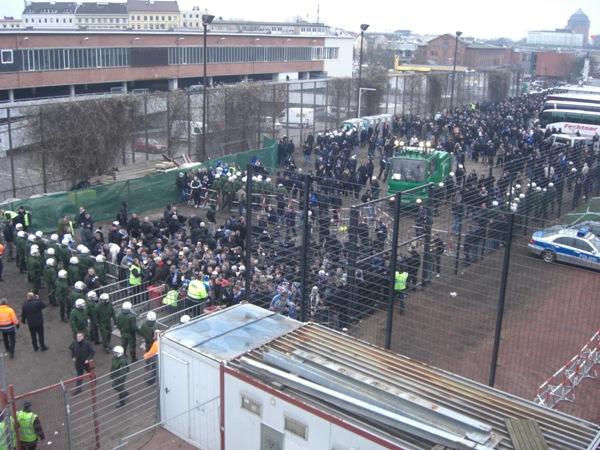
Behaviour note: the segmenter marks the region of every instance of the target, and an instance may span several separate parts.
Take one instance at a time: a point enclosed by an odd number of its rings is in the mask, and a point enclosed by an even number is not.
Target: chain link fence
[[[173,159],[185,154],[195,161],[216,160],[224,156],[261,147],[263,136],[278,139],[285,135],[302,144],[308,134],[340,127],[342,122],[357,115],[354,79],[329,79],[278,83],[243,83],[232,86],[218,86],[208,89],[207,124],[202,124],[202,91],[193,90],[124,95],[109,95],[90,98],[58,98],[52,101],[26,102],[8,106],[0,106],[0,170],[4,175],[0,179],[0,199],[22,198],[88,186],[92,176],[124,177],[129,172],[132,177],[154,168],[155,164],[163,162],[163,153]],[[431,118],[446,106],[448,94],[447,77],[442,88],[438,75],[411,74],[387,78],[381,94],[365,96],[361,114],[418,115],[423,118]],[[52,157],[55,152],[51,142],[57,129],[52,117],[59,113],[41,114],[49,108],[65,108],[66,112],[73,104],[80,110],[76,115],[84,122],[65,131],[71,141],[76,141],[78,150],[85,149],[92,159],[80,162],[82,169],[77,176],[65,177],[64,162],[67,156]],[[456,105],[487,100],[487,74],[480,73],[459,74],[455,94]],[[110,162],[93,160],[95,154],[105,154],[93,129],[106,121],[105,112],[122,110],[122,119],[107,127],[103,134],[116,133],[109,145],[115,147]],[[309,119],[300,127],[292,121],[280,123],[281,114],[301,110]],[[85,111],[89,111],[90,119],[85,121]],[[365,75],[363,83],[370,82]]]

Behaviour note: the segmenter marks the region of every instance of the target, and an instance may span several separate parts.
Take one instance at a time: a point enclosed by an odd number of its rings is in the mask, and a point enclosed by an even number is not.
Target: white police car
[[[596,269],[600,269],[600,239],[595,235],[591,233],[587,227],[584,227],[579,229],[565,228],[557,230],[553,229],[542,230],[534,233],[528,245],[532,253],[542,257],[544,261],[549,263],[557,261],[573,264]]]

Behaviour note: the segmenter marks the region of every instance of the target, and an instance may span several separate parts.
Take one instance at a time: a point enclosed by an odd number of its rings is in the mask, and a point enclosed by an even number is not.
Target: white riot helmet
[[[79,262],[77,257],[74,256],[70,258],[69,263],[69,264],[73,265],[77,265]]]
[[[115,356],[119,357],[123,356],[124,352],[123,347],[119,346],[115,346],[113,349]]]
[[[85,300],[80,298],[81,299],[77,299],[75,303],[75,307],[79,309],[83,309],[85,306]]]
[[[65,238],[61,241],[62,245],[69,246],[70,242],[71,241],[67,238]]]
[[[34,248],[32,247],[30,251],[30,253],[33,257],[34,256],[40,255],[39,249],[38,248]]]
[[[105,293],[102,293],[99,298],[102,303],[104,303],[108,302],[109,298],[109,295]]]
[[[35,242],[36,238],[37,237],[33,234],[32,234],[28,236],[28,241],[33,242]]]
[[[55,264],[55,262],[53,258],[48,258],[46,261],[46,265],[49,266],[54,266]]]
[[[101,263],[105,261],[105,257],[102,255],[97,255],[96,258],[96,262]]]
[[[180,319],[180,323],[188,323],[191,319],[192,318],[188,315],[182,315]]]
[[[50,256],[54,256],[55,255],[55,251],[54,248],[49,248],[46,250],[46,254]]]
[[[88,254],[90,251],[87,247],[83,246],[82,245],[80,250],[79,250],[81,254]]]
[[[129,311],[131,310],[132,306],[131,302],[124,302],[122,306],[122,310],[125,311]]]
[[[50,238],[53,241],[58,242],[59,238],[58,234],[52,234]]]
[[[74,284],[74,288],[77,290],[83,290],[85,289],[85,285],[82,281],[78,281]]]
[[[98,299],[97,295],[95,291],[91,291],[87,293],[87,296],[88,300],[93,301],[97,301]]]
[[[147,315],[146,317],[148,321],[155,322],[156,320],[156,313],[152,311],[150,311]]]
[[[21,230],[22,231],[18,231],[17,236],[20,238],[24,238],[25,236],[25,232]]]
[[[61,278],[66,279],[68,275],[67,271],[65,270],[60,270],[58,273],[58,277]]]
[[[43,232],[39,230],[37,232],[36,230],[35,236],[38,238],[42,238],[43,236]]]
[[[16,229],[18,230],[22,230],[23,226],[21,223],[17,223],[15,226]]]

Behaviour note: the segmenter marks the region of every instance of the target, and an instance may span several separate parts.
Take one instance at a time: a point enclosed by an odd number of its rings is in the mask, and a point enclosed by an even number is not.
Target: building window
[[[151,21],[153,21],[154,20],[154,16],[150,16],[149,19]]]
[[[260,417],[262,417],[262,405],[258,402],[251,399],[243,395],[241,397],[241,408],[246,410]]]
[[[303,424],[296,420],[285,416],[285,430],[307,441],[308,435],[308,426]]]
[[[13,62],[13,51],[11,50],[3,50],[2,49],[0,59],[1,57],[1,63],[4,64],[12,64]]]

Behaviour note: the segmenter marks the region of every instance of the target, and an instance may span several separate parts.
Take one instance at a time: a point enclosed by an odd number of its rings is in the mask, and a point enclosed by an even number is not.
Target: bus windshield
[[[401,181],[418,183],[425,182],[427,178],[426,167],[426,161],[422,160],[398,159],[392,159],[390,174],[390,178],[397,181]]]

